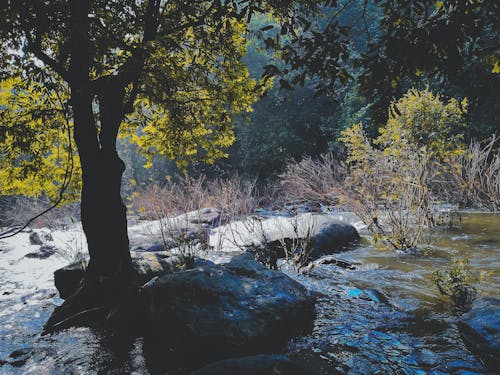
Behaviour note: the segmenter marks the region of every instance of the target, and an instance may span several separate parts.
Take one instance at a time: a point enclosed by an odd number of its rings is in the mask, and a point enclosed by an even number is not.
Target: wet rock
[[[137,273],[139,282],[143,284],[160,274],[165,273],[170,273],[183,269],[183,262],[181,258],[166,252],[131,252],[133,266]],[[81,260],[59,269],[54,272],[55,285],[59,292],[60,298],[65,299],[77,290],[84,275],[88,264],[88,260]]]
[[[26,258],[45,259],[53,255],[57,252],[57,250],[54,246],[48,245],[42,245],[37,252],[35,252],[29,253],[25,255]]]
[[[475,353],[491,366],[498,369],[500,365],[500,300],[492,298],[481,298],[473,303],[471,310],[463,315],[459,320],[458,324],[465,342]]]
[[[314,373],[306,368],[302,364],[283,355],[257,355],[230,359],[213,363],[191,373],[190,375],[221,375],[228,374],[249,375],[274,375],[278,374],[295,375],[308,375]]]
[[[316,232],[312,237],[311,241],[314,249],[311,255],[314,259],[321,255],[331,254],[341,250],[350,244],[358,241],[360,237],[356,229],[350,224],[338,221],[339,222],[321,223]]]
[[[43,243],[38,232],[31,232],[29,236],[29,240],[31,245],[42,245]]]
[[[29,240],[31,245],[43,245],[45,241],[46,242],[50,242],[54,241],[52,235],[48,232],[38,232],[32,231],[29,236]]]
[[[255,253],[258,260],[276,270],[276,260],[282,258],[286,258],[284,247],[294,257],[299,257],[304,258],[302,251],[304,250],[296,245],[301,243],[307,245],[307,254],[306,258],[307,262],[315,260],[322,256],[340,252],[344,250],[351,244],[359,241],[360,237],[355,227],[350,224],[332,219],[327,216],[321,215],[314,215],[312,222],[315,224],[293,224],[300,226],[311,225],[310,229],[306,231],[296,231],[299,233],[289,233],[288,238],[286,230],[280,231],[284,234],[279,238],[270,240],[265,244],[255,247],[249,249]],[[349,264],[339,262],[339,266],[345,265],[347,269]]]
[[[320,258],[315,261],[310,263],[303,271],[303,272],[307,272],[321,265],[330,265],[338,267],[349,270],[355,270],[358,268],[355,264],[344,261],[336,258],[336,257],[329,255],[330,256],[325,256]]]
[[[156,252],[165,251],[169,249],[167,248],[173,247],[173,240],[172,242],[172,246],[168,247],[164,246],[166,245],[162,243],[157,243],[150,246],[144,251],[148,252]]]
[[[50,242],[54,241],[53,236],[48,232],[44,232],[43,234],[42,232],[42,237],[44,241]]]
[[[207,224],[211,226],[216,226],[220,224],[221,220],[221,215],[220,211],[219,211],[214,208],[206,208],[201,210],[188,213],[189,217],[189,222],[193,224]]]
[[[241,255],[222,265],[210,265],[178,273],[161,275],[145,285],[142,292],[147,319],[155,337],[154,341],[162,347],[170,346],[181,352],[193,353],[214,360],[234,355],[253,354],[274,348],[305,329],[310,329],[314,316],[314,300],[310,292],[301,285],[281,272],[270,270],[247,255]]]
[[[9,360],[5,361],[5,363],[7,363],[11,365],[11,366],[18,367],[23,366],[29,358],[32,352],[32,348],[21,348],[23,349],[14,350],[9,356]]]

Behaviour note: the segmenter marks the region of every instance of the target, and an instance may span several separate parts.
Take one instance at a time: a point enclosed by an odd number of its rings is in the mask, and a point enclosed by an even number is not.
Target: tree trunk
[[[81,201],[81,218],[83,227],[87,240],[90,257],[88,272],[90,276],[120,278],[129,277],[132,269],[127,228],[126,208],[120,194],[121,180],[125,167],[123,162],[116,153],[105,150],[99,150],[96,156],[96,164],[82,170],[83,178]]]
[[[93,103],[95,92],[91,90],[90,69],[92,52],[89,45],[89,33],[90,25],[88,16],[90,7],[90,0],[70,0],[70,41],[71,55],[70,70],[71,104],[73,109],[75,142],[78,149],[82,171],[81,218],[88,245],[90,260],[88,275],[97,279],[105,277],[122,279],[129,276],[132,269],[127,231],[126,210],[120,195],[121,178],[125,168],[116,151],[116,138],[123,115],[124,85],[104,85],[105,92],[98,93],[100,102],[100,132],[98,133],[93,111]]]

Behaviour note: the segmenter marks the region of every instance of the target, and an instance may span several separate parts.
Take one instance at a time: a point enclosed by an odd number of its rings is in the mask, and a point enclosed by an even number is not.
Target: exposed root
[[[137,301],[139,289],[137,285],[128,281],[121,279],[102,278],[99,280],[92,280],[84,279],[78,290],[65,300],[63,304],[55,309],[43,328],[42,335],[48,334],[74,326],[91,325],[106,323],[107,327],[126,322],[138,314]]]

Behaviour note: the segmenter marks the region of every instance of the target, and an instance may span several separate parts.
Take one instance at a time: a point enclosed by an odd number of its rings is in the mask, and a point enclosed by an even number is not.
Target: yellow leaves
[[[214,163],[217,158],[226,157],[225,151],[234,141],[234,117],[251,111],[253,105],[266,88],[263,83],[252,79],[242,60],[246,52],[245,22],[233,19],[223,23],[219,29],[209,26],[203,30],[199,28],[190,28],[183,37],[182,48],[171,50],[158,46],[148,62],[154,72],[146,77],[144,94],[139,95],[135,103],[135,113],[129,116],[123,126],[120,136],[129,138],[149,160],[147,166],[151,166],[151,158],[153,154],[160,154],[176,161],[179,167],[185,168],[193,159],[208,163]]]
[[[65,200],[69,201],[77,199],[80,180],[80,168],[79,159],[73,155],[75,150],[70,153],[70,146],[69,141],[72,137],[68,132],[68,124],[61,101],[65,99],[64,86],[58,95],[52,91],[48,91],[45,86],[35,83],[28,84],[18,77],[12,77],[0,82],[0,194],[5,195],[20,194],[33,197],[45,195],[53,200],[57,199],[63,183],[68,177],[68,172],[73,169],[73,177],[69,183]]]
[[[495,74],[499,74],[500,72],[500,63],[499,61],[495,61],[491,72]]]
[[[427,89],[419,90],[411,89],[400,100],[391,104],[389,111],[389,118],[387,124],[380,129],[380,136],[375,140],[376,144],[383,146],[387,154],[391,153],[396,154],[402,149],[411,144],[417,147],[426,146],[431,158],[443,160],[463,151],[464,147],[460,130],[466,127],[464,116],[467,110],[468,100],[464,99],[460,102],[453,98],[446,103],[439,95],[435,95]]]

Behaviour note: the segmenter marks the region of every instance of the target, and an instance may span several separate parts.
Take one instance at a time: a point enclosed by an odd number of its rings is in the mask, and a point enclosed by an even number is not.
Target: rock
[[[201,210],[188,213],[189,217],[189,222],[193,224],[207,224],[211,226],[218,226],[221,221],[221,212],[213,208],[206,208]]]
[[[314,373],[306,368],[302,364],[283,355],[257,355],[230,359],[213,363],[191,373],[190,375],[222,375],[226,374],[251,375],[274,375],[278,374],[289,375],[308,375]]]
[[[157,243],[148,247],[145,251],[148,252],[155,252],[166,251],[167,249],[163,243]],[[172,240],[172,246],[170,247],[174,247],[173,242]]]
[[[40,237],[38,233],[39,232],[31,232],[29,236],[29,240],[31,245],[42,245],[43,243],[43,242]]]
[[[38,252],[34,252],[26,254],[25,257],[29,258],[44,259],[45,259],[53,255],[57,252],[57,249],[53,246],[47,245],[43,245],[39,248]]]
[[[356,270],[359,263],[353,264],[337,258],[332,255],[327,255],[309,263],[310,264],[302,269],[302,272],[305,273],[309,272],[321,265],[330,265],[338,267],[349,270]]]
[[[313,246],[313,250],[311,254],[311,258],[316,258],[322,255],[332,254],[341,250],[350,244],[358,241],[360,237],[356,229],[351,224],[338,221],[336,222],[327,222],[319,225],[311,240]]]
[[[162,348],[171,345],[178,351],[192,353],[212,359],[225,358],[229,356],[252,354],[275,348],[298,333],[311,328],[314,317],[314,299],[309,291],[300,284],[281,272],[270,270],[251,258],[250,254],[243,254],[222,265],[209,265],[194,269],[173,274],[163,274],[144,285],[142,292],[147,320],[155,337],[154,341],[161,344]]]
[[[474,352],[484,360],[487,364],[496,369],[500,368],[500,300],[492,298],[481,298],[474,302],[470,311],[466,313],[459,319],[458,324],[465,342],[470,348]]]
[[[157,252],[153,253],[141,252],[131,252],[133,266],[137,273],[138,279],[141,285],[145,283],[161,273],[171,273],[183,269],[183,261],[178,257],[166,252]],[[59,269],[54,272],[55,285],[59,292],[60,298],[65,299],[77,290],[84,275],[89,260],[81,260]]]
[[[355,227],[347,223],[331,219],[326,216],[315,215],[316,218],[309,231],[300,231],[294,236],[280,238],[271,240],[263,246],[253,247],[257,254],[256,258],[260,261],[274,269],[277,259],[286,257],[283,247],[284,243],[289,253],[293,252],[292,256],[296,258],[303,257],[301,253],[303,249],[299,247],[293,251],[294,247],[299,243],[307,244],[308,249],[308,253],[304,260],[304,263],[317,259],[323,255],[328,255],[342,251],[349,245],[358,241],[360,237]]]
[[[38,232],[32,231],[29,236],[29,240],[31,245],[43,245],[44,241],[48,241],[49,242],[53,241],[53,239],[52,235],[48,232]]]
[[[50,242],[54,241],[53,237],[50,232],[46,232],[42,233],[43,240],[49,242]]]
[[[209,246],[226,251],[252,251],[256,253],[258,259],[263,259],[263,263],[268,264],[272,267],[276,265],[276,260],[285,257],[284,244],[288,253],[301,258],[301,263],[306,260],[313,260],[322,255],[327,255],[344,250],[349,244],[358,241],[360,237],[355,227],[347,222],[341,221],[343,217],[308,213],[290,217],[275,216],[270,218],[250,217],[244,220],[231,223],[210,231]],[[302,246],[307,246],[307,254],[300,254]]]

